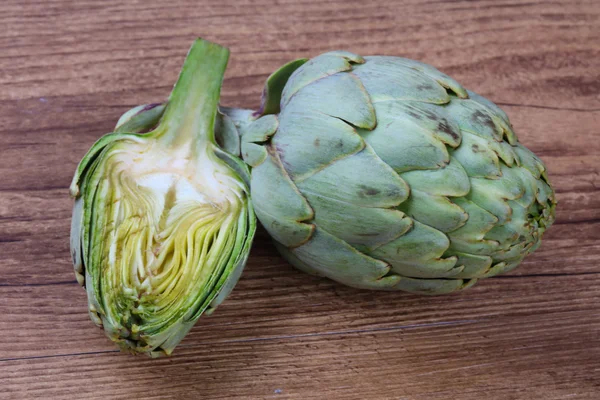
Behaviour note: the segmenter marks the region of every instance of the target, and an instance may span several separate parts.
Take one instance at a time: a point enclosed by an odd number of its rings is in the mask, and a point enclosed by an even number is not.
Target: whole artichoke
[[[241,115],[235,118],[242,131],[242,156],[251,167],[251,193],[257,216],[272,237],[283,256],[300,270],[327,277],[356,288],[396,290],[427,294],[443,294],[470,287],[479,279],[510,271],[539,246],[542,234],[554,222],[555,198],[542,161],[519,143],[506,114],[492,102],[463,88],[459,83],[429,65],[398,57],[362,57],[351,53],[338,51],[323,54],[309,61],[299,60],[284,66],[267,80],[258,120],[248,123]]]
[[[76,199],[72,218],[71,248],[77,280],[86,288],[90,315],[97,325],[103,327],[106,334],[124,350],[156,356],[170,354],[204,312],[212,312],[224,299],[240,277],[250,250],[256,223],[248,190],[249,170],[239,158],[239,136],[232,122],[216,111],[229,52],[225,48],[199,39],[192,46],[167,104],[136,107],[121,118],[115,131],[100,138],[80,162],[71,186],[71,193]]]

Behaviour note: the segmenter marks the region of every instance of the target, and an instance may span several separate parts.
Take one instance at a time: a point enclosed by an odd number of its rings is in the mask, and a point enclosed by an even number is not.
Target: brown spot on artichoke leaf
[[[375,188],[369,187],[365,185],[360,185],[361,190],[358,193],[360,197],[372,196],[376,195],[380,193],[380,190]]]
[[[407,114],[412,117],[416,119],[423,119],[423,118],[422,114],[412,111],[407,111]]]
[[[477,123],[483,125],[490,127],[493,131],[496,131],[496,126],[490,116],[486,114],[479,110],[476,110],[472,115],[472,120]]]
[[[416,86],[417,91],[418,90],[432,90],[435,88],[430,84],[420,84]]]
[[[157,107],[161,105],[163,105],[163,103],[152,103],[146,105],[135,114],[137,115],[141,113],[152,109]]]
[[[386,195],[390,197],[397,197],[402,195],[403,193],[403,192],[400,188],[396,187],[393,188],[386,191]]]
[[[151,126],[146,129],[141,129],[138,131],[132,133],[139,135],[140,135],[148,133],[152,131],[158,127],[158,124]],[[222,147],[222,146],[220,143],[219,145]]]
[[[429,120],[436,121],[439,119],[439,115],[429,110],[423,110],[423,113]]]
[[[460,136],[448,125],[446,120],[441,120],[438,124],[437,128],[438,130],[447,134],[453,138],[455,140],[459,140]]]
[[[473,152],[476,153],[485,152],[485,150],[483,150],[478,146],[480,145],[474,144],[471,147]]]
[[[283,153],[285,148],[289,146],[286,144],[275,144],[277,145],[272,145],[267,148],[272,150],[270,151],[274,151],[281,162],[282,166],[287,170],[288,170],[290,166],[288,162],[285,160],[284,153]]]
[[[266,106],[267,96],[267,89],[268,88],[264,87],[262,93],[261,99],[261,103],[259,109],[252,113],[252,116],[257,118],[263,115]]]

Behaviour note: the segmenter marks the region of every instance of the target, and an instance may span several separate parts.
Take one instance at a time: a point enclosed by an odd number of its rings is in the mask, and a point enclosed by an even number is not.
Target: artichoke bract
[[[348,52],[336,51],[323,54],[310,60],[299,60],[284,66],[269,78],[265,87],[262,105],[254,120],[237,121],[242,128],[242,156],[251,167],[251,192],[257,216],[271,236],[282,255],[297,268],[358,288],[405,291],[426,294],[442,294],[468,288],[478,280],[511,270],[539,246],[542,234],[553,222],[556,201],[543,162],[519,143],[506,114],[492,102],[463,88],[459,83],[429,65],[403,58],[382,56],[363,57]]]
[[[203,313],[209,313],[225,299],[237,281],[247,260],[255,230],[256,218],[250,201],[248,168],[239,158],[239,136],[233,124],[216,111],[229,54],[227,49],[198,38],[190,49],[177,82],[166,105],[149,105],[132,109],[120,119],[115,132],[105,135],[95,143],[79,164],[70,191],[75,200],[72,223],[71,248],[77,280],[86,288],[91,319],[123,350],[155,356],[171,353]]]

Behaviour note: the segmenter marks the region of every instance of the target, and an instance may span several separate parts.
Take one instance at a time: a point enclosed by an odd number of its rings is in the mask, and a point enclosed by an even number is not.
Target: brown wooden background
[[[226,399],[599,399],[600,395],[600,1],[491,0],[477,1],[258,0],[81,1],[1,0],[0,11],[0,398],[95,399]],[[134,105],[164,99],[170,91],[191,41],[198,35],[231,47],[232,55],[224,87],[223,104],[257,108],[263,79],[287,60],[343,48],[363,54],[401,55],[431,63],[472,89],[498,103],[507,111],[522,141],[545,160],[560,200],[556,225],[549,231],[540,250],[511,274],[487,280],[462,294],[430,298],[398,293],[379,293],[355,290],[292,270],[277,254],[264,233],[259,234],[246,271],[233,294],[212,317],[202,318],[171,358],[153,360],[120,354],[87,317],[85,292],[74,281],[68,248],[71,203],[67,189],[76,164],[96,138],[110,130],[120,114]]]

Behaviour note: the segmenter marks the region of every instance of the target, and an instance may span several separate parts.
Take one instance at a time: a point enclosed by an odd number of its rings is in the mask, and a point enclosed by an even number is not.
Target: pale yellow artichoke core
[[[166,329],[195,313],[198,296],[215,283],[216,270],[224,268],[235,244],[240,215],[243,211],[243,189],[224,164],[210,152],[203,154],[192,153],[187,146],[166,149],[153,140],[136,142],[129,140],[118,142],[107,151],[104,163],[104,177],[99,184],[99,197],[94,206],[104,207],[105,221],[96,220],[95,235],[101,235],[93,241],[99,245],[100,286],[103,315],[105,329],[110,329],[116,337],[139,340],[145,345],[144,334]]]

